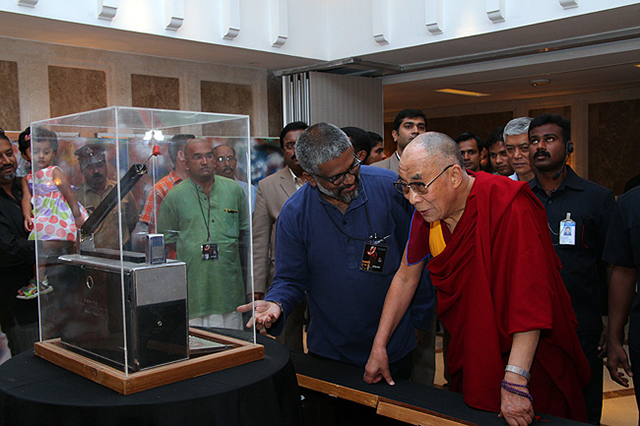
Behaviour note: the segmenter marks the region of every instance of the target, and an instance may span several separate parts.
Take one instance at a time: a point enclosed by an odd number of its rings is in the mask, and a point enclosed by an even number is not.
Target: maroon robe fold
[[[512,333],[541,329],[541,336],[531,369],[530,391],[535,411],[582,421],[587,419],[581,388],[590,380],[589,367],[576,335],[577,320],[571,306],[570,299],[559,273],[560,262],[553,249],[544,208],[526,184],[480,172],[474,175],[475,181],[463,214],[443,252],[431,260],[428,265],[432,281],[438,292],[438,316],[451,335],[447,357],[451,390],[462,392],[466,403],[472,407],[492,411],[500,411],[501,383],[512,343]],[[428,224],[416,213],[413,220],[407,254],[409,264],[419,261],[428,254]]]

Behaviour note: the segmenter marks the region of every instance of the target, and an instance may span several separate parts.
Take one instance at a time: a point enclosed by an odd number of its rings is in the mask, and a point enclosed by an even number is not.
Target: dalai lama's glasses
[[[410,189],[417,195],[423,195],[427,194],[429,186],[433,184],[436,180],[439,177],[447,170],[455,164],[451,164],[446,167],[437,175],[429,182],[426,184],[422,182],[417,182],[407,183],[400,181],[394,182],[394,185],[397,191],[402,194],[405,195],[409,194]]]

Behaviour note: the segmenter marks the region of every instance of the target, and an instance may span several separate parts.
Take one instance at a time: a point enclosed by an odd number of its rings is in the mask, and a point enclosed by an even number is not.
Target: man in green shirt
[[[234,309],[245,302],[245,277],[243,266],[246,254],[244,241],[248,238],[249,216],[245,194],[239,185],[233,180],[214,175],[214,156],[211,144],[203,139],[188,140],[185,150],[188,178],[169,191],[161,206],[158,218],[158,231],[164,233],[167,245],[175,245],[177,258],[187,263],[188,294],[190,325],[242,329],[242,316]]]

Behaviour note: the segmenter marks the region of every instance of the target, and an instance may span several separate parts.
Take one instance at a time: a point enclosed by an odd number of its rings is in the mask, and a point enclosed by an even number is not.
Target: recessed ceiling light
[[[546,85],[550,84],[551,80],[550,79],[546,79],[542,78],[540,79],[533,79],[529,82],[531,86],[535,87],[539,86]]]
[[[439,89],[435,90],[437,92],[457,95],[473,97],[479,97],[490,96],[489,94],[477,92],[447,88],[443,89]]]

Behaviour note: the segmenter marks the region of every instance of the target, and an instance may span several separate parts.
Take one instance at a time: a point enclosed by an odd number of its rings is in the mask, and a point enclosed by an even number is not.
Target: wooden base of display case
[[[125,395],[131,394],[236,366],[262,359],[264,358],[264,346],[199,329],[189,328],[190,335],[232,346],[234,348],[160,366],[129,374],[64,348],[59,338],[35,343],[35,354],[40,357],[59,366],[95,382]]]

